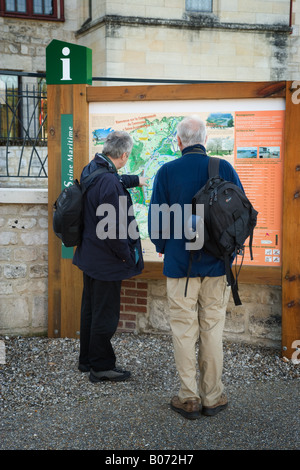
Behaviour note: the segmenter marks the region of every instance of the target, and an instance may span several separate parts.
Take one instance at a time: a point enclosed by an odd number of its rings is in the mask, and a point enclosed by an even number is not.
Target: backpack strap
[[[235,305],[242,305],[238,292],[238,286],[237,279],[235,279],[230,264],[230,258],[228,254],[224,255],[224,259],[225,267],[227,282],[228,285],[231,286],[231,290],[233,298]]]
[[[209,177],[210,178],[214,177],[219,176],[219,167],[220,159],[216,157],[209,157],[208,169],[208,173]]]
[[[215,157],[209,157],[208,169],[208,173],[209,179],[213,177],[219,176],[219,167],[220,159]],[[184,296],[186,297],[189,278],[194,256],[194,252],[191,251],[190,253],[188,270],[187,275],[185,290],[185,292]]]
[[[96,176],[100,175],[100,174],[108,172],[114,173],[116,172],[112,170],[102,166],[92,172],[86,177],[82,180],[81,185],[82,189],[82,193],[85,193],[88,188],[90,184]]]

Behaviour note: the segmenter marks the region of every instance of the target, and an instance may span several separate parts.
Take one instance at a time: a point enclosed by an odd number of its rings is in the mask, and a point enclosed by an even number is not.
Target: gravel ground
[[[300,365],[283,361],[276,349],[224,342],[224,382],[229,400],[229,408],[213,418],[203,417],[195,421],[189,421],[169,408],[170,398],[177,393],[179,384],[173,356],[172,342],[169,335],[150,335],[116,334],[113,341],[119,365],[132,372],[132,378],[126,382],[114,383],[109,382],[93,384],[88,380],[88,374],[80,373],[77,368],[79,341],[74,339],[54,339],[35,337],[0,337],[0,341],[5,344],[5,364],[0,364],[0,450],[112,450],[117,451],[132,450],[191,450],[293,450],[299,449],[299,387]]]

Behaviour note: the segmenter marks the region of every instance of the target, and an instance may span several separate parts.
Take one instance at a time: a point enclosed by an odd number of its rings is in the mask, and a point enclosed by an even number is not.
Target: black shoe
[[[89,380],[94,383],[96,382],[103,381],[123,381],[128,379],[131,375],[130,371],[126,371],[116,368],[106,371],[97,371],[97,372],[91,369],[89,377]]]
[[[84,373],[91,371],[90,370],[90,365],[88,364],[80,364],[79,362],[78,369],[78,370]]]

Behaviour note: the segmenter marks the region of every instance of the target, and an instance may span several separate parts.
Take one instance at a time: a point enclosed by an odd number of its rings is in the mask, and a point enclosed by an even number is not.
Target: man
[[[184,204],[191,204],[192,198],[208,179],[208,164],[209,158],[206,154],[205,147],[207,137],[205,123],[196,116],[190,116],[180,122],[177,129],[177,137],[178,145],[182,153],[181,157],[165,164],[158,171],[154,182],[149,214],[149,232],[151,240],[156,246],[156,251],[164,254],[164,274],[167,278],[167,292],[170,310],[169,317],[173,339],[175,360],[180,380],[180,389],[178,395],[171,400],[171,408],[190,420],[200,418],[200,402],[202,406],[202,414],[211,416],[226,408],[228,402],[223,392],[222,376],[223,360],[223,351],[222,338],[227,304],[231,288],[227,286],[224,263],[201,249],[201,257],[194,257],[191,269],[187,293],[185,297],[185,288],[189,262],[189,253],[186,248],[187,238],[175,236],[174,228],[170,227],[169,237],[164,237],[164,232],[160,227],[162,220],[153,226],[152,216],[155,206],[165,204],[169,207],[178,203],[184,212]],[[219,169],[221,177],[242,187],[238,175],[230,164],[225,160],[221,160]],[[198,362],[200,371],[199,385],[196,380],[197,368],[195,347],[199,340]]]
[[[108,135],[103,148],[102,154],[96,154],[94,159],[83,169],[81,180],[98,168],[105,167],[108,171],[96,176],[91,186],[86,193],[84,204],[84,228],[82,242],[77,248],[72,262],[83,271],[83,290],[81,312],[79,368],[82,372],[90,372],[89,379],[93,382],[104,380],[118,381],[125,380],[130,377],[130,372],[117,368],[115,355],[111,340],[118,326],[120,311],[120,301],[121,281],[141,273],[143,266],[143,261],[138,228],[132,210],[132,201],[127,188],[145,185],[147,179],[133,175],[118,175],[117,171],[126,164],[133,145],[132,139],[126,132],[114,131]]]

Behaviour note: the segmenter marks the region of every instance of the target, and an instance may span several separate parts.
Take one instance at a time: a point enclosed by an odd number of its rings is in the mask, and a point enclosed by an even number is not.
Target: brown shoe
[[[202,406],[202,414],[206,416],[213,416],[215,415],[226,408],[228,405],[228,401],[226,395],[221,395],[221,396],[219,400],[215,405],[211,406]]]
[[[193,398],[188,399],[183,403],[181,402],[177,396],[176,396],[172,398],[171,403],[171,409],[179,413],[186,418],[192,420],[200,418],[200,414],[199,410],[200,408],[198,400]]]

